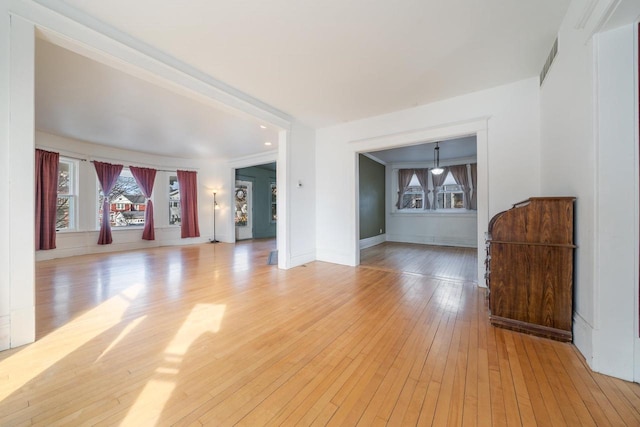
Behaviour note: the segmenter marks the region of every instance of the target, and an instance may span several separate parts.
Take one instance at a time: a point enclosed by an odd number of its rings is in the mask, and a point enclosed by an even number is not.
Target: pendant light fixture
[[[439,147],[438,142],[436,142],[436,146],[434,150],[435,168],[431,169],[431,173],[434,175],[439,175],[443,173],[444,169],[440,167],[439,162]]]

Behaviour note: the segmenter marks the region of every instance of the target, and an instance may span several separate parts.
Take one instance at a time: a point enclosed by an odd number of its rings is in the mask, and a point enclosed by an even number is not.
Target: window
[[[449,172],[442,186],[437,188],[436,191],[437,209],[441,210],[444,209],[464,209],[464,192],[462,186],[457,184],[451,173]]]
[[[274,223],[277,221],[277,188],[276,183],[272,182],[271,184],[270,182],[271,197],[270,201],[271,209],[271,222]]]
[[[169,177],[169,225],[181,225],[181,215],[180,194],[179,183],[177,178],[177,174]]]
[[[59,162],[58,181],[57,204],[56,231],[76,229],[76,215],[77,189],[76,180],[77,162],[71,159],[60,157]]]
[[[421,186],[415,173],[414,173],[408,186],[403,195],[402,201],[399,209],[423,209],[424,197],[424,192]]]
[[[113,188],[108,197],[110,209],[109,213],[110,223],[111,227],[122,228],[132,226],[144,226],[144,214],[146,206],[142,203],[146,200],[133,176],[128,168],[123,168]],[[98,207],[98,225],[102,219],[103,193],[99,188]],[[139,209],[134,208],[137,205],[141,205]]]

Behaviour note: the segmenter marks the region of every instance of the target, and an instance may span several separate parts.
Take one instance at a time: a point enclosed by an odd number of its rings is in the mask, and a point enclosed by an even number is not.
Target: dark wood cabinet
[[[489,292],[490,321],[493,325],[563,341],[572,341],[573,283],[573,255],[575,247],[573,240],[573,210],[575,197],[535,197],[516,204],[510,209],[494,216],[490,222],[487,237],[486,279]]]

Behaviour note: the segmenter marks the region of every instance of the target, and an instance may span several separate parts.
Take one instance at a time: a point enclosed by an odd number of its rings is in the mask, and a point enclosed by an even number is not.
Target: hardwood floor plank
[[[518,397],[518,393],[526,393],[526,388],[521,391],[516,387],[522,387],[522,383],[514,380],[512,372],[510,360],[508,354],[508,346],[506,341],[511,332],[496,328],[494,331],[495,332],[499,364],[499,368],[501,383],[501,389],[504,400],[504,408],[507,425],[520,425],[525,423],[521,420],[521,416]]]
[[[531,367],[531,374],[538,384],[541,399],[545,407],[548,414],[548,424],[559,427],[567,424],[567,420],[564,419],[563,411],[557,401],[549,381],[549,374],[544,368],[535,349],[536,341],[526,339],[521,341],[523,341],[524,349]],[[541,419],[536,413],[536,417],[541,423]]]

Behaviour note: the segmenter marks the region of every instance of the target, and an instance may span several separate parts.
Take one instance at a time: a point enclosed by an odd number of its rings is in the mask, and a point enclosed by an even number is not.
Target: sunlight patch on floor
[[[93,339],[121,322],[123,315],[140,293],[143,288],[142,284],[134,284],[119,294],[90,310],[36,342],[27,346],[22,350],[0,362],[0,372],[9,372],[8,381],[2,383],[0,389],[0,401],[7,397],[30,381],[38,376]],[[24,369],[24,360],[31,360],[35,361],[28,369]],[[77,326],[86,322],[86,326],[81,327]],[[77,331],[84,331],[84,335],[80,335]],[[71,331],[68,337],[66,331]]]
[[[120,425],[144,425],[156,421],[164,411],[164,406],[171,397],[176,384],[170,377],[179,374],[180,364],[194,342],[204,334],[217,333],[220,329],[227,305],[207,304],[197,304],[191,311],[176,334],[166,348],[164,352],[164,360],[156,370],[154,376],[146,384],[144,388],[128,412],[127,416]]]
[[[110,344],[101,354],[96,360],[96,362],[102,359],[111,349],[115,348],[117,344],[121,342],[128,334],[138,326],[141,322],[147,318],[146,315],[138,318],[129,323],[121,332],[116,339],[111,342]]]

